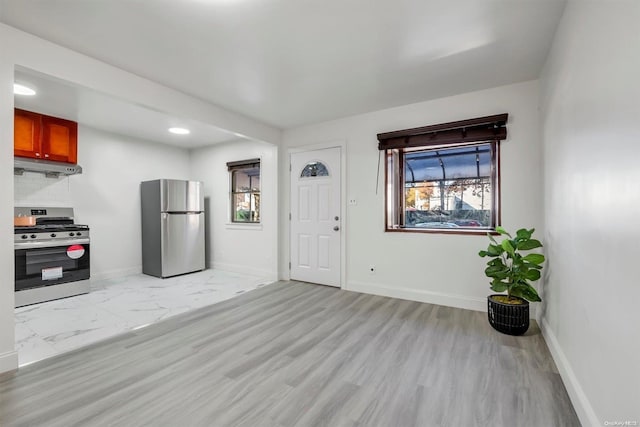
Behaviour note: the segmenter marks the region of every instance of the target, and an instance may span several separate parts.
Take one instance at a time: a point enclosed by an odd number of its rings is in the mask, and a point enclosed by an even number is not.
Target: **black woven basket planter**
[[[522,335],[529,329],[529,302],[521,298],[523,304],[516,305],[501,303],[491,298],[499,295],[491,295],[487,297],[488,305],[488,320],[492,327],[498,331],[510,335]]]

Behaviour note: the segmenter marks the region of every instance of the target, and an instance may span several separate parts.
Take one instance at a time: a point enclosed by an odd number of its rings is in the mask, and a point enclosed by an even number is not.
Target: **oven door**
[[[74,240],[55,242],[38,242],[38,245],[15,245],[15,291],[88,279],[90,275],[90,245],[88,240]]]

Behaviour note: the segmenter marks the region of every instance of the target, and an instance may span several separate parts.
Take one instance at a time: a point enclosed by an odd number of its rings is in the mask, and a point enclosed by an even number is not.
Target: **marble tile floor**
[[[229,299],[270,283],[267,278],[245,274],[228,272],[220,270],[207,270],[200,272],[164,279],[138,274],[116,279],[91,281],[92,291],[88,294],[32,305],[15,309],[15,332],[19,363],[22,366],[102,340],[124,332],[146,326],[172,316]]]

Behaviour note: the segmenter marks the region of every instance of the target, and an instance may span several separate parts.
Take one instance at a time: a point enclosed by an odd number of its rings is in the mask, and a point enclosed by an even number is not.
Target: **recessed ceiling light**
[[[190,130],[185,128],[176,127],[168,128],[169,132],[180,135],[185,135],[190,133]]]
[[[14,90],[13,88],[14,94],[20,95],[31,96],[32,96],[36,94],[35,90],[28,87],[20,84],[14,83]]]

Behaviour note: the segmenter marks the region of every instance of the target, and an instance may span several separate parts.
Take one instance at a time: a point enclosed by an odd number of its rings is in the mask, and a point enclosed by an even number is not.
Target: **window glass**
[[[260,206],[260,196],[256,193],[243,193],[234,195],[233,205],[235,214],[233,220],[235,222],[259,222],[260,220],[259,210]]]
[[[231,218],[232,222],[260,222],[260,167],[259,163],[252,163],[251,165],[243,166],[235,166],[230,170],[231,176]]]
[[[497,154],[497,144],[493,142],[468,145],[446,146],[431,148],[424,147],[408,150],[399,149],[387,150],[387,229],[441,230],[446,229],[453,231],[461,229],[468,231],[494,229],[496,225],[497,205],[495,198]]]
[[[324,164],[320,162],[309,162],[304,168],[301,173],[300,177],[303,178],[310,177],[325,176],[329,176],[329,172]]]
[[[233,191],[237,192],[258,191],[260,190],[260,167],[253,167],[252,168],[240,169],[232,171],[233,177]]]

